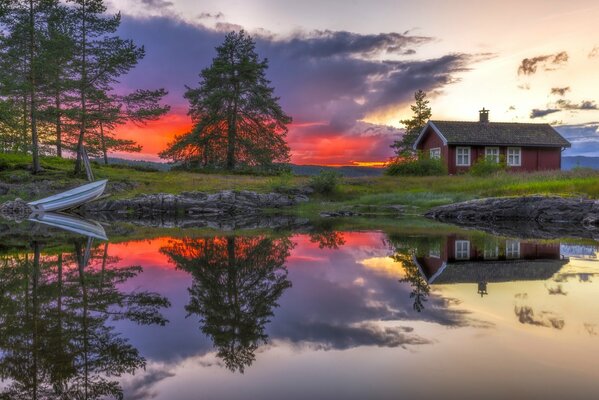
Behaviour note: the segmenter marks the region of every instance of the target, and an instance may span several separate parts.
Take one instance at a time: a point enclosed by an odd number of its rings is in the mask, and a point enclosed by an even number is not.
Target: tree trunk
[[[29,78],[30,88],[30,112],[32,143],[32,159],[33,163],[32,168],[32,173],[35,174],[40,171],[37,125],[36,116],[37,111],[36,106],[36,94],[35,87],[36,83],[35,76],[35,44],[34,37],[35,33],[33,0],[29,0],[29,5],[29,70],[30,74]]]
[[[61,112],[60,90],[57,89],[55,97],[56,117],[56,122],[55,120],[56,128],[56,149],[58,157],[62,157],[62,135]]]
[[[82,51],[82,57],[80,91],[81,108],[80,115],[80,130],[77,145],[77,155],[74,173],[79,174],[82,170],[82,162],[83,144],[86,127],[86,120],[87,114],[86,105],[87,77],[87,64],[86,49],[87,45],[86,36],[86,2],[82,1],[82,39],[81,43]]]
[[[104,135],[103,124],[104,123],[100,122],[100,132],[101,144],[104,162],[105,165],[109,165],[108,164],[107,150],[105,137]]]

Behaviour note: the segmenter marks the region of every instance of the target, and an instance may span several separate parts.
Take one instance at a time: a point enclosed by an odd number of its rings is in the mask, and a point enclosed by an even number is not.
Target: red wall
[[[441,159],[446,162],[448,159],[448,146],[444,145],[442,139],[435,133],[433,129],[429,127],[423,139],[422,139],[417,147],[418,149],[428,156],[430,149],[435,148],[441,148]]]

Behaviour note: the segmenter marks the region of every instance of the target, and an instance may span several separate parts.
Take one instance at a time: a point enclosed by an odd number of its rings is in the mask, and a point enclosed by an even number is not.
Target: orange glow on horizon
[[[291,149],[291,162],[298,165],[349,166],[358,166],[384,168],[387,161],[383,161],[377,156],[371,156],[375,159],[368,159],[376,144],[372,137],[346,136],[340,132],[327,133],[320,136],[304,135],[299,130],[315,126],[320,126],[326,123],[320,121],[294,123],[289,125],[290,131],[288,142]],[[192,126],[190,118],[182,112],[173,112],[157,120],[142,126],[129,123],[119,128],[116,133],[119,138],[133,140],[139,143],[143,148],[141,153],[120,153],[115,156],[131,159],[147,159],[159,162],[158,154],[166,148],[168,144],[174,140],[175,136],[189,132]]]

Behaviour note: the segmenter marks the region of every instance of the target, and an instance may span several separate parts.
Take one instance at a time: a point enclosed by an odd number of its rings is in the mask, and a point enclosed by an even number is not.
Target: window
[[[520,242],[515,240],[509,240],[507,241],[506,242],[506,258],[512,258],[510,259],[519,258],[520,256]]]
[[[521,148],[517,147],[508,147],[507,152],[507,164],[510,166],[521,166]]]
[[[439,148],[431,148],[429,151],[429,152],[430,159],[440,159],[441,157],[441,149]]]
[[[470,147],[456,147],[456,165],[459,166],[470,166]]]
[[[485,150],[485,158],[488,160],[498,163],[500,158],[499,148],[497,147],[486,147]]]
[[[468,260],[470,257],[470,242],[467,240],[457,240],[455,243],[455,258],[458,260]]]

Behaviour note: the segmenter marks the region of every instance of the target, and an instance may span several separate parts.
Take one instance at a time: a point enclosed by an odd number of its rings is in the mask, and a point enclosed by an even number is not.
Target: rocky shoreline
[[[555,196],[522,196],[524,197],[492,198],[474,200],[432,208],[424,216],[442,222],[451,223],[459,226],[477,229],[500,235],[536,238],[555,238],[567,236],[598,239],[599,235],[599,201],[580,198],[567,198]]]
[[[250,191],[223,191],[212,194],[200,192],[188,192],[177,195],[160,193],[156,194],[141,195],[130,199],[109,199],[92,202],[81,207],[82,212],[87,215],[108,214],[112,220],[124,215],[126,219],[141,218],[147,218],[155,216],[180,216],[188,219],[192,218],[247,216],[259,214],[266,210],[290,207],[309,200],[305,194],[258,193]]]

